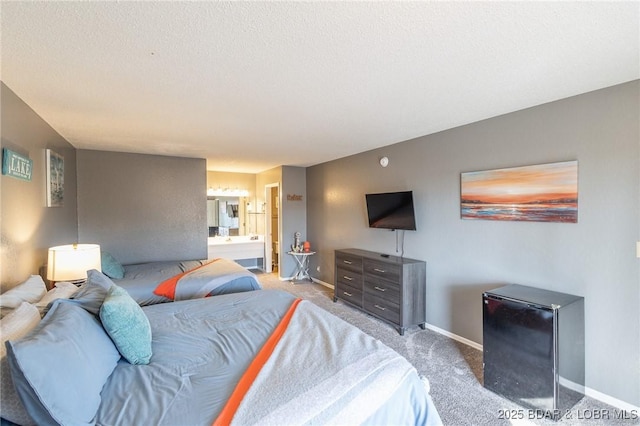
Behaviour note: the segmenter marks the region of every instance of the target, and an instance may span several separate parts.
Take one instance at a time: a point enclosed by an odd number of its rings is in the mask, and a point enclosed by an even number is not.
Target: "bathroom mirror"
[[[233,236],[246,235],[245,205],[246,203],[244,197],[235,197],[209,196],[207,199],[207,222],[209,230],[209,236]]]

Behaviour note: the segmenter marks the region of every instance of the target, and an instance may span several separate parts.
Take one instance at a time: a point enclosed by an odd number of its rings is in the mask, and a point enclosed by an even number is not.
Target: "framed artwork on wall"
[[[32,181],[32,176],[33,162],[29,157],[6,148],[2,148],[2,174],[7,176],[26,181]]]
[[[510,221],[551,222],[577,223],[578,210],[578,161],[567,161],[546,164],[461,173],[461,219]]]
[[[46,149],[46,170],[47,202],[47,207],[58,207],[63,206],[64,196],[64,158],[50,149]]]

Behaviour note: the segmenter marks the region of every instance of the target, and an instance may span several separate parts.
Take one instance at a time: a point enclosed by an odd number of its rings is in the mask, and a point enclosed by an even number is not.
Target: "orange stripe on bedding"
[[[211,426],[225,426],[230,424],[241,402],[264,365],[268,360],[286,330],[295,311],[302,299],[296,299],[289,308],[284,316],[267,341],[258,353],[241,378],[226,404],[217,418]]]
[[[178,282],[181,278],[187,274],[205,266],[218,260],[219,259],[214,259],[211,261],[203,264],[190,270],[184,272],[176,275],[160,283],[153,292],[154,294],[168,298],[175,301],[175,293]]]

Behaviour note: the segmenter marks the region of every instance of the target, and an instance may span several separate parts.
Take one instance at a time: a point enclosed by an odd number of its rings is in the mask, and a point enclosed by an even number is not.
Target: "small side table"
[[[292,278],[292,281],[300,281],[306,279],[312,282],[311,278],[308,271],[309,267],[309,257],[313,255],[317,252],[298,252],[290,251],[287,253],[295,258],[297,264],[296,269]]]

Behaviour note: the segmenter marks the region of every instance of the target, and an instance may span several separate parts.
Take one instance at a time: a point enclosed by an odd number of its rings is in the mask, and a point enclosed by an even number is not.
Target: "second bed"
[[[180,300],[186,300],[211,296],[257,290],[262,288],[258,280],[254,274],[232,260],[220,258],[211,260],[166,261],[124,265],[124,277],[120,279],[112,279],[116,284],[122,287],[142,306]]]

